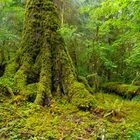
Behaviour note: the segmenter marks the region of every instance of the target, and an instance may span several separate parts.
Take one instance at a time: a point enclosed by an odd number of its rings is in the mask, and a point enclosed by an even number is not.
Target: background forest
[[[139,72],[140,70],[140,43],[139,39],[140,23],[139,19],[140,13],[139,1],[135,0],[118,0],[114,1],[106,0],[94,0],[96,1],[88,0],[68,0],[64,1],[56,2],[60,10],[61,26],[60,32],[65,41],[67,47],[77,70],[78,75],[87,76],[93,74],[97,74],[104,81],[116,81],[128,83],[131,83],[139,80],[140,76]],[[0,32],[1,66],[5,64],[6,60],[11,58],[14,52],[19,46],[23,25],[25,1],[6,0],[2,0],[0,7],[0,17],[1,15]]]
[[[78,80],[86,85],[86,88],[92,93],[98,93],[94,95],[95,102],[95,106],[90,109],[86,110],[83,108],[78,109],[66,102],[65,97],[63,100],[59,99],[48,109],[33,105],[32,101],[21,104],[16,103],[18,99],[8,99],[6,95],[1,93],[1,88],[0,91],[0,111],[5,113],[0,113],[0,139],[17,140],[21,139],[38,140],[54,139],[63,140],[94,140],[98,139],[139,140],[140,138],[140,86],[140,0],[59,0],[61,1],[55,0],[54,1],[58,8],[59,17],[61,22],[61,27],[58,31],[62,37],[72,60],[78,76]],[[2,77],[5,71],[5,67],[15,56],[17,50],[19,49],[22,38],[23,25],[25,16],[25,7],[26,0],[1,0],[0,3],[0,77]],[[107,94],[103,92],[112,93],[114,94]],[[0,85],[4,81],[0,80]]]

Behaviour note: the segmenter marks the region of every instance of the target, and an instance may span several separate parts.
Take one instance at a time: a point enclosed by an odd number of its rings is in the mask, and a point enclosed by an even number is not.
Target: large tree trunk
[[[6,81],[3,79],[9,78],[14,80],[13,84],[9,84],[16,94],[24,95],[24,97],[29,98],[37,104],[44,104],[45,99],[51,98],[57,95],[59,96],[66,95],[70,102],[80,107],[89,107],[94,104],[92,95],[87,91],[85,86],[77,81],[73,65],[66,49],[63,41],[61,37],[57,31],[59,27],[60,22],[56,8],[51,0],[28,0],[26,10],[25,20],[25,24],[23,32],[23,36],[20,49],[17,53],[15,59],[10,62],[6,68],[4,76],[1,79],[5,85]]]

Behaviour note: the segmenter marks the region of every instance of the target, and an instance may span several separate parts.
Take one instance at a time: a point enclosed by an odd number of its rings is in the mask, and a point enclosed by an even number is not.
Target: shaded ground
[[[108,140],[135,140],[140,139],[140,103],[137,101],[133,101],[125,100],[115,95],[103,94],[99,93],[94,95],[95,96],[96,106],[87,111],[83,110],[79,110],[75,107],[74,107],[67,103],[65,99],[56,99],[52,105],[47,109],[39,106],[35,106],[33,103],[27,102],[23,103],[17,102],[17,98],[14,103],[12,99],[8,99],[10,98],[1,94],[0,97],[0,139],[7,140],[94,140],[101,139],[102,135],[102,131],[105,127],[105,135]]]

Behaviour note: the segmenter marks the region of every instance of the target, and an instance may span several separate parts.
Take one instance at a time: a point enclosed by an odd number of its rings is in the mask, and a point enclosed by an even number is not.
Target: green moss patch
[[[43,107],[34,104],[30,102],[21,102],[20,104],[17,102],[12,103],[13,99],[10,99],[3,95],[0,96],[0,139],[24,140],[25,139],[35,140],[42,139],[42,140],[51,139],[57,140],[58,139],[75,140],[80,139],[93,140],[100,139],[102,136],[103,127],[105,130],[106,139],[116,139],[120,140],[125,139],[130,139],[137,138],[138,133],[140,130],[140,118],[139,120],[140,112],[140,106],[139,102],[134,101],[124,100],[120,97],[115,95],[99,93],[94,95],[94,101],[96,101],[96,105],[88,110],[80,110],[75,106],[70,103],[68,103],[65,97],[60,98],[56,98],[51,101],[52,103],[49,108],[47,106]]]
[[[135,96],[138,95],[140,95],[140,86],[130,85],[120,83],[112,82],[108,82],[110,83],[106,83],[102,85],[102,89],[106,92],[110,93],[114,93],[121,96],[126,98],[131,99]]]

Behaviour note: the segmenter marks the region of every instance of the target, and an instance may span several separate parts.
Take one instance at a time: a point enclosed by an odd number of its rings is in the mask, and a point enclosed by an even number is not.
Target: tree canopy
[[[34,140],[98,140],[96,139],[136,140],[140,139],[140,84],[140,0],[17,0],[1,0],[0,3],[0,95],[0,139],[9,140],[26,140],[24,139]]]

